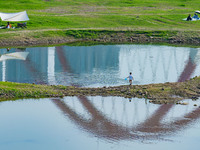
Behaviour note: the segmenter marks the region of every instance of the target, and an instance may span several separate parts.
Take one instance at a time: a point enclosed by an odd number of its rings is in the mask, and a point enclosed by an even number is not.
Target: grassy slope
[[[195,10],[198,10],[200,5],[198,0],[175,0],[177,1],[171,0],[128,0],[62,0],[51,0],[47,1],[43,0],[7,0],[0,5],[1,12],[16,12],[20,11],[27,10],[30,20],[28,23],[28,28],[29,30],[53,28],[53,29],[82,28],[116,28],[121,29],[128,28],[132,30],[199,30],[200,26],[200,22],[190,22],[182,21],[183,18],[186,18],[189,13],[193,14]],[[6,24],[3,21],[2,24]],[[0,32],[6,32],[1,30]]]
[[[19,44],[25,45],[24,43],[35,45],[40,44],[36,42],[30,42],[33,41],[45,41],[41,44],[55,43],[56,38],[61,41],[57,43],[67,42],[74,38],[91,38],[98,37],[98,39],[106,36],[106,32],[100,37],[96,31],[130,31],[134,34],[126,34],[127,39],[129,35],[137,39],[138,31],[142,31],[138,34],[144,34],[148,37],[152,35],[166,39],[167,37],[171,38],[182,39],[183,43],[191,39],[200,39],[200,21],[195,21],[189,22],[181,20],[187,17],[189,13],[193,14],[195,10],[200,9],[198,0],[158,0],[103,0],[17,0],[6,0],[0,6],[1,12],[17,12],[26,10],[30,19],[28,22],[28,28],[24,30],[20,29],[0,30],[0,46],[10,46]],[[159,31],[163,33],[154,35],[154,31]],[[6,25],[6,22],[0,21],[0,25]],[[17,25],[17,22],[12,22],[13,27]],[[90,29],[96,32],[97,33],[91,33]],[[72,32],[66,30],[77,30]],[[7,44],[4,43],[6,39]],[[52,43],[48,41],[55,41]],[[80,31],[84,29],[84,32]],[[199,40],[195,43],[199,43]],[[194,43],[193,41],[188,43]]]
[[[18,29],[0,30],[0,47],[36,45],[54,44],[79,41],[89,39],[89,41],[108,42],[130,42],[129,38],[134,36],[135,40],[130,40],[136,43],[140,38],[140,42],[145,42],[174,43],[194,44],[198,45],[200,42],[200,21],[183,21],[182,19],[187,17],[189,13],[193,15],[194,11],[200,9],[198,0],[191,1],[191,0],[144,0],[67,0],[7,0],[2,4],[0,6],[1,12],[17,12],[26,10],[30,19],[27,29]],[[109,35],[109,37],[105,39],[108,32],[104,31],[129,31],[124,35],[120,33],[113,38],[113,35]],[[0,21],[0,25],[6,25],[6,22]],[[13,27],[17,25],[17,22],[12,22]],[[152,41],[152,37],[156,37],[154,41]],[[147,39],[142,38],[144,34]],[[121,41],[117,39],[126,39]],[[161,36],[162,40],[158,40]]]

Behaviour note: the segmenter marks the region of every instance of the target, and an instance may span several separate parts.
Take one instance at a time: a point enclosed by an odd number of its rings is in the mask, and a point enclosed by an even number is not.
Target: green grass
[[[20,41],[20,39],[27,38],[34,40],[41,39],[43,38],[48,41],[48,37],[52,40],[56,38],[66,38],[69,36],[77,39],[84,38],[90,39],[99,38],[104,33],[99,33],[102,31],[106,34],[115,34],[107,31],[127,31],[125,36],[133,36],[140,33],[145,33],[145,36],[152,37],[161,37],[167,38],[175,36],[185,37],[189,36],[190,37],[199,38],[200,21],[183,21],[182,19],[187,17],[189,13],[193,15],[196,10],[200,9],[199,1],[195,0],[158,0],[92,0],[16,0],[5,0],[0,6],[1,12],[17,12],[26,10],[30,19],[27,23],[27,29],[5,29],[0,30],[0,40],[11,39]],[[11,22],[12,26],[17,26],[17,22]],[[0,21],[0,25],[6,25],[6,22]],[[129,35],[128,31],[132,32]]]
[[[22,83],[6,82],[0,82],[0,99],[5,99],[9,97],[10,98],[26,98],[31,97],[36,98],[41,97],[45,97],[58,96],[62,94],[58,91],[54,89],[54,87],[43,85],[38,85]]]
[[[53,97],[76,96],[83,95],[87,96],[91,95],[96,96],[94,95],[114,96],[131,97],[135,97],[151,99],[156,103],[167,103],[176,102],[183,99],[197,99],[200,95],[200,87],[199,89],[200,81],[200,77],[195,77],[195,78],[188,80],[184,82],[172,83],[151,84],[147,85],[135,85],[131,86],[127,85],[117,86],[119,87],[97,88],[85,88],[69,86],[53,85],[40,85],[23,83],[5,82],[0,82],[0,100],[12,99],[31,98]]]
[[[142,29],[151,30],[165,30],[169,29],[174,30],[198,30],[200,27],[200,21],[190,22],[182,21],[183,18],[186,18],[189,13],[193,14],[196,9],[197,11],[200,7],[199,1],[195,0],[191,1],[192,0],[158,0],[160,1],[154,0],[103,0],[48,0],[50,1],[42,0],[7,0],[0,5],[1,12],[15,12],[27,10],[30,20],[28,23],[28,30],[42,29],[46,29],[50,28],[55,29],[80,28],[130,28],[133,30],[144,30]],[[6,24],[6,22],[1,22],[2,26]],[[16,21],[11,24],[16,25]],[[6,32],[5,31],[0,31],[1,32]]]

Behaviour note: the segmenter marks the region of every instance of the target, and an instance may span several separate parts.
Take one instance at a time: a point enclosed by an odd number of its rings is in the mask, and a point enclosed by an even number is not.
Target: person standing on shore
[[[130,74],[127,78],[129,78],[129,82],[131,86],[132,85],[133,77],[131,71]]]

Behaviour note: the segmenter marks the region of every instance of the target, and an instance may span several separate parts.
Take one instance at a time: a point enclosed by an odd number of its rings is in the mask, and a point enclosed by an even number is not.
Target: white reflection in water
[[[2,81],[7,81],[5,80],[6,76],[5,78],[6,74],[5,76],[6,68],[6,61],[3,61],[2,64]]]
[[[4,49],[0,50],[0,54],[9,53],[30,52],[26,60],[7,60],[4,62],[0,62],[2,68],[0,68],[0,75],[2,80],[7,81],[36,83],[49,84],[75,85],[88,87],[111,86],[129,84],[124,79],[128,76],[129,72],[132,72],[135,79],[133,84],[141,84],[156,83],[184,81],[200,74],[199,55],[200,50],[197,48],[162,46],[152,45],[99,45],[95,46],[69,46],[34,48],[27,48],[22,50],[13,48],[8,52]]]
[[[199,67],[200,53],[199,49],[191,48],[182,48],[166,46],[150,46],[146,47],[143,45],[134,47],[130,46],[120,46],[119,63],[120,76],[121,78],[127,75],[127,72],[132,72],[135,77],[135,80],[139,82],[139,84],[156,83],[171,82],[182,81],[199,74],[200,72]]]
[[[51,84],[56,84],[55,73],[55,47],[48,47],[48,69],[47,67],[48,71],[48,75],[47,73],[48,79],[48,83]]]

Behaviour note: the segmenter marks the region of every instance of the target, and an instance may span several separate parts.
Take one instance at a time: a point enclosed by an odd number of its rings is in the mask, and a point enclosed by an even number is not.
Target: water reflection
[[[83,129],[87,132],[93,134],[93,136],[104,139],[117,141],[124,140],[164,140],[171,135],[175,135],[182,130],[186,129],[188,126],[192,124],[200,118],[200,107],[195,107],[187,106],[187,110],[185,110],[179,106],[170,104],[164,105],[158,106],[160,105],[141,104],[136,106],[132,103],[138,104],[138,100],[131,103],[124,102],[119,100],[119,98],[104,98],[100,100],[100,97],[86,97],[80,96],[75,99],[71,100],[73,98],[66,98],[65,100],[57,99],[51,99],[56,105],[63,113],[66,116],[77,125],[81,129]],[[135,122],[131,122],[130,120],[137,119],[135,118],[142,117]],[[173,110],[174,107],[180,111],[175,113],[174,114]],[[105,106],[107,108],[105,111]]]
[[[199,73],[199,50],[192,48],[177,48],[165,46],[149,46],[139,45],[125,46],[102,46],[80,47],[67,47],[31,48],[26,50],[24,53],[30,53],[29,57],[24,61],[17,62],[22,65],[15,70],[23,68],[18,81],[24,82],[24,78],[28,82],[33,82],[47,84],[58,84],[84,86],[95,86],[124,84],[124,80],[119,80],[122,78],[130,71],[134,72],[134,77],[139,84],[172,81],[184,81]],[[186,115],[181,119],[167,123],[162,123],[163,118],[174,105],[161,105],[154,114],[143,122],[136,126],[132,126],[128,128],[112,122],[93,106],[87,97],[79,96],[78,99],[84,107],[90,114],[92,118],[89,120],[85,120],[82,118],[62,101],[58,100],[52,100],[55,104],[77,124],[92,133],[104,138],[121,140],[122,139],[148,139],[159,138],[162,136],[180,129],[199,117],[199,108]],[[3,73],[3,81],[14,75],[18,76],[18,72],[7,74]],[[4,68],[10,67],[9,62],[3,63]],[[12,51],[18,51],[16,48]],[[149,133],[146,135],[140,133],[142,133]],[[130,98],[128,102],[132,102]],[[194,113],[198,115],[190,115]]]
[[[57,149],[61,150],[68,149],[86,149],[90,150],[99,149],[117,149],[130,150],[134,148],[143,150],[149,148],[157,150],[161,148],[165,150],[182,148],[180,149],[187,150],[189,146],[194,149],[198,149],[198,142],[200,139],[199,133],[200,125],[199,127],[200,107],[193,107],[195,103],[200,106],[200,102],[187,100],[190,105],[164,105],[157,105],[146,102],[142,99],[133,98],[130,103],[128,99],[117,97],[102,97],[98,96],[92,97],[81,97],[66,97],[62,99],[41,99],[39,100],[29,99],[17,101],[8,101],[0,103],[0,117],[1,121],[0,128],[0,149],[4,149],[8,150],[17,149],[41,150],[45,149],[52,150]]]
[[[28,56],[25,61],[17,60],[6,60],[0,63],[0,79],[6,81],[37,83],[50,84],[76,85],[93,87],[102,86],[110,86],[128,84],[124,79],[129,74],[127,73],[132,72],[135,79],[134,84],[140,84],[157,83],[183,81],[195,76],[198,76],[200,72],[199,61],[199,48],[189,48],[165,46],[143,45],[115,45],[109,46],[100,45],[96,46],[72,46],[33,48],[29,48],[23,49],[24,53],[29,52]],[[11,48],[8,53],[15,53],[21,51],[23,51],[20,49]],[[6,53],[7,49],[0,49],[0,54]]]
[[[20,52],[22,51],[18,52],[19,51],[15,52],[9,52],[10,50],[10,48],[7,48],[5,52],[5,50],[1,53],[0,58],[0,62],[2,62],[2,70],[1,68],[2,72],[2,81],[6,81],[6,71],[7,73],[6,68],[7,68],[6,61],[9,60],[26,60],[27,56],[29,53],[30,52]]]
[[[2,54],[0,57],[0,61],[12,60],[15,59],[22,60],[26,60],[27,56],[29,53],[30,52],[12,52],[14,53],[10,53]]]

